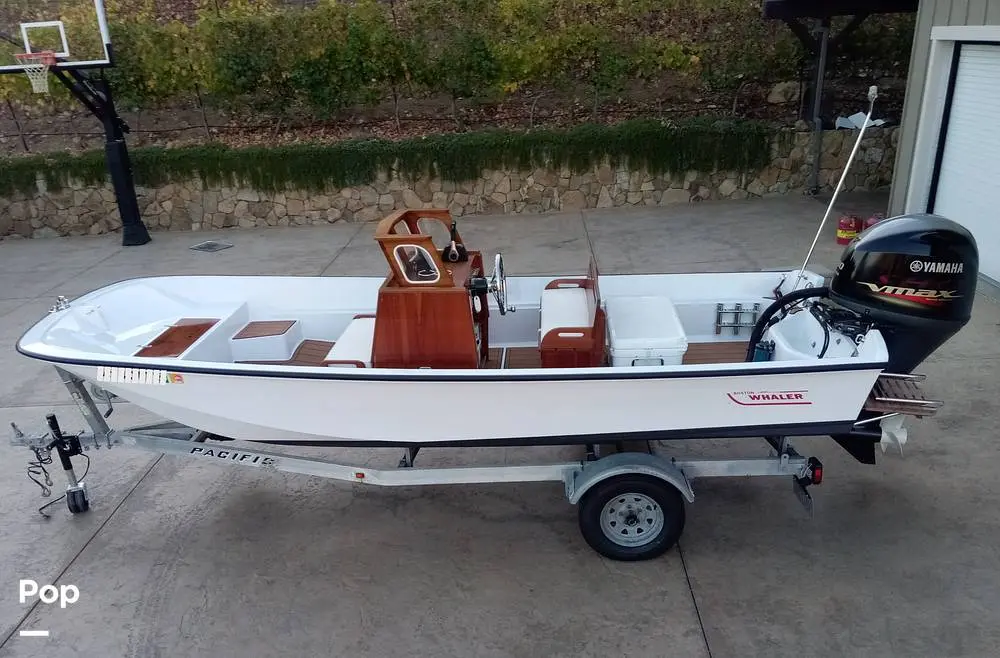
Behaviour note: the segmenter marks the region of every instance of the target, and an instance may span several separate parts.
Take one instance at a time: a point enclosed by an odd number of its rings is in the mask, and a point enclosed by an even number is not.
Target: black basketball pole
[[[151,237],[141,217],[136,195],[130,160],[124,135],[130,129],[116,111],[110,86],[104,78],[94,80],[73,69],[53,69],[52,72],[73,94],[85,106],[102,122],[106,137],[105,149],[107,166],[111,178],[122,223],[122,246],[138,246],[151,242]]]
[[[102,79],[102,89],[107,109],[103,118],[106,140],[105,148],[107,165],[111,176],[122,222],[122,246],[136,246],[148,243],[151,239],[147,228],[141,219],[127,146],[124,136],[127,125],[116,113],[110,86],[106,80]]]

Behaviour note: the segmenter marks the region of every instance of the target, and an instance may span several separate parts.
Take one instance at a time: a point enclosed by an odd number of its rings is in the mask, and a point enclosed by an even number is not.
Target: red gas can
[[[861,218],[855,215],[846,214],[841,216],[838,222],[837,232],[837,236],[836,240],[838,245],[847,245],[862,229],[862,222]]]

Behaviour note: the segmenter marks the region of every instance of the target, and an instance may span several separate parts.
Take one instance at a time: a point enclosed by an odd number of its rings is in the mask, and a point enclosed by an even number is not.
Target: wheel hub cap
[[[651,498],[643,494],[629,493],[615,497],[604,506],[601,516],[601,528],[607,538],[620,546],[639,546],[654,540],[662,530],[664,525],[664,515],[660,506]]]

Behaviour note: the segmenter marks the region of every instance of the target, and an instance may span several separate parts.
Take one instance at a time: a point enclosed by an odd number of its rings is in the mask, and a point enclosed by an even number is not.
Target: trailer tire
[[[584,495],[579,505],[579,525],[583,537],[594,550],[607,558],[622,561],[638,561],[656,558],[668,550],[680,539],[685,523],[685,506],[682,494],[674,485],[659,478],[647,475],[622,475],[610,478],[595,485]]]

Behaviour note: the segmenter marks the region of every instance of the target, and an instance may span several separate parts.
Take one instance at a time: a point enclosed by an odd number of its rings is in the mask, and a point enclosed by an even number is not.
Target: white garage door
[[[994,282],[1000,282],[1000,45],[982,45],[962,44],[940,170],[932,212],[960,223],[972,232],[978,244],[980,257],[980,272]]]

